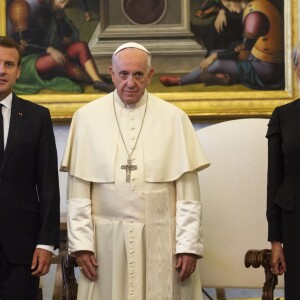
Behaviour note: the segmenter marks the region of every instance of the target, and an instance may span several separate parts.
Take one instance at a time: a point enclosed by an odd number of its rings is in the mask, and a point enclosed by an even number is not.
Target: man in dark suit
[[[20,73],[21,52],[19,46],[13,40],[6,37],[0,37],[0,300],[36,300],[39,283],[39,277],[47,273],[51,263],[52,251],[59,246],[59,192],[57,154],[50,114],[48,109],[20,98],[12,92],[12,88]]]

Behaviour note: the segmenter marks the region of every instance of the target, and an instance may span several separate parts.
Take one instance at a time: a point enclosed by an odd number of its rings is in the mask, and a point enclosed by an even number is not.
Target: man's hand
[[[238,45],[234,48],[234,50],[237,54],[238,52],[238,60],[241,61],[247,60],[249,56],[250,52],[251,51],[247,50],[244,44],[240,44]]]
[[[76,261],[78,265],[80,270],[85,277],[92,281],[95,281],[96,277],[96,270],[98,266],[98,264],[93,252],[87,251],[79,251],[73,254],[76,256]]]
[[[216,60],[218,59],[218,56],[216,52],[213,53],[204,59],[200,62],[200,68],[202,71],[206,71],[209,66],[210,65]]]
[[[57,49],[51,46],[46,49],[46,51],[49,55],[50,54],[59,66],[63,66],[66,62],[66,59],[63,53]]]
[[[282,246],[280,242],[272,242],[272,252],[271,265],[272,269],[271,270],[273,274],[277,275],[281,275],[286,272],[286,265],[285,258]]]
[[[177,268],[180,273],[180,280],[183,281],[185,280],[195,271],[197,262],[197,256],[194,254],[183,253],[181,254],[177,254],[176,268]]]
[[[36,248],[34,252],[32,261],[31,268],[33,271],[31,274],[34,276],[42,276],[48,273],[48,271],[49,271],[52,259],[52,252],[49,251],[44,249],[38,248]]]
[[[219,11],[214,23],[214,26],[217,32],[218,33],[220,34],[227,25],[227,21],[226,14],[224,9],[220,9],[220,11]]]

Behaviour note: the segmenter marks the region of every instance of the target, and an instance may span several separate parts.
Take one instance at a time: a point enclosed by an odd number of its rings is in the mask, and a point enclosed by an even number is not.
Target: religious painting
[[[18,42],[21,46],[23,55],[22,62],[21,74],[14,87],[14,91],[19,94],[36,94],[45,90],[51,90],[57,92],[84,93],[86,87],[91,86],[93,87],[92,91],[109,92],[113,90],[113,84],[106,82],[97,69],[93,56],[88,46],[88,40],[92,37],[89,33],[89,28],[99,22],[99,5],[98,1],[77,0],[76,1],[66,0],[7,0],[7,34]]]
[[[196,40],[205,50],[205,58],[199,58],[196,65],[188,73],[168,74],[160,77],[160,81],[165,87],[196,85],[196,89],[205,90],[207,86],[229,86],[233,88],[237,84],[240,91],[244,87],[256,90],[281,90],[285,89],[284,66],[284,8],[282,0],[203,0],[191,2],[191,29]]]
[[[76,109],[82,105],[107,93],[114,89],[107,67],[110,65],[112,52],[121,44],[128,41],[136,41],[146,46],[152,54],[152,63],[155,70],[155,74],[148,88],[149,91],[185,110],[191,118],[211,119],[256,116],[268,116],[276,105],[290,101],[295,98],[296,86],[293,80],[290,54],[292,47],[296,42],[296,35],[298,28],[298,4],[296,0],[281,1],[277,0],[145,0],[139,1],[123,0],[7,0],[0,2],[0,33],[9,35],[20,42],[23,51],[22,74],[15,87],[15,92],[24,97],[47,106],[55,120],[69,120]],[[258,31],[251,31],[255,26],[258,19],[261,26]],[[256,17],[251,14],[253,10],[257,12]]]

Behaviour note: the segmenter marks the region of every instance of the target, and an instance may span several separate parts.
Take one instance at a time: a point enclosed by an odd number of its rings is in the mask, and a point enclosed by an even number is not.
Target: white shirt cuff
[[[53,246],[49,245],[40,245],[40,244],[35,247],[37,248],[44,249],[49,251],[53,253],[54,251],[54,244]]]

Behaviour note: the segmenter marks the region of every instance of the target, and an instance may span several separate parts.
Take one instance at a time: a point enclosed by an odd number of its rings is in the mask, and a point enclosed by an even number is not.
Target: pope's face
[[[19,56],[19,54],[17,50],[13,48],[9,48],[1,46],[0,47],[0,100],[2,100],[8,96],[11,93],[13,86],[20,75],[20,66],[18,66]]]
[[[128,48],[123,50],[122,50],[115,55],[113,59],[113,64],[109,68],[112,78],[118,94],[121,100],[126,104],[134,104],[138,102],[144,94],[146,86],[149,84],[153,75],[154,71],[149,65],[148,61],[149,57],[147,53],[139,49],[133,48]]]

